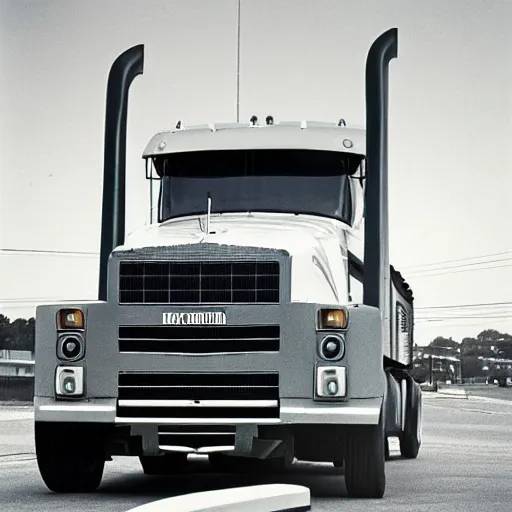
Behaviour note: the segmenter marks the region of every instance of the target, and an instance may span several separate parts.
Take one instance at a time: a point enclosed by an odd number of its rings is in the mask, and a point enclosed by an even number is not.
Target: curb
[[[506,404],[512,406],[512,400],[501,399],[489,397],[479,396],[473,395],[469,395],[469,399],[473,399],[479,401],[483,401],[493,403],[502,404]]]

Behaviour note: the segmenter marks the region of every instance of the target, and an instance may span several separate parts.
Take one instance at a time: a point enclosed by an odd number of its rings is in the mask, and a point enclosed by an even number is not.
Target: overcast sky
[[[394,26],[399,28],[399,59],[392,61],[390,76],[390,133],[389,137],[391,260],[411,284],[416,298],[416,340],[423,345],[439,334],[461,339],[491,327],[512,333],[512,305],[481,308],[421,309],[449,305],[512,302],[512,233],[509,225],[512,184],[512,30],[512,2],[496,0],[371,0],[241,0],[240,119],[272,114],[276,120],[336,120],[343,116],[349,123],[365,123],[364,68],[367,49],[378,34]],[[173,127],[179,118],[186,124],[236,120],[236,42],[237,0],[174,1],[170,0],[0,0],[0,249],[78,251],[93,253],[75,256],[0,252],[0,312],[13,318],[32,315],[37,302],[96,298],[100,234],[105,93],[107,73],[117,55],[134,44],[145,43],[145,73],[136,79],[130,91],[127,167],[127,231],[142,226],[148,219],[148,192],[141,153],[154,132]]]

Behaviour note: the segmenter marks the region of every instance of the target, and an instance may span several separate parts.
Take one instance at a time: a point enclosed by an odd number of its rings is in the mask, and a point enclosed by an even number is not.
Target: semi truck
[[[36,312],[35,382],[35,443],[39,472],[47,487],[54,492],[92,492],[100,486],[106,462],[117,456],[138,457],[146,474],[177,474],[186,468],[189,453],[207,455],[214,470],[283,470],[296,460],[330,462],[340,468],[349,497],[382,498],[385,493],[385,461],[389,458],[388,437],[398,437],[403,458],[416,458],[421,444],[422,400],[420,388],[411,377],[413,333],[413,293],[401,275],[389,264],[387,130],[389,61],[397,56],[397,29],[390,29],[373,41],[366,59],[366,129],[348,127],[343,119],[332,122],[279,122],[270,115],[241,122],[187,126],[180,121],[174,129],[154,135],[143,152],[150,188],[159,187],[156,209],[150,200],[151,223],[125,237],[126,128],[129,87],[137,75],[143,74],[144,45],[125,50],[112,64],[107,83],[104,152],[104,171],[98,300],[41,305]]]

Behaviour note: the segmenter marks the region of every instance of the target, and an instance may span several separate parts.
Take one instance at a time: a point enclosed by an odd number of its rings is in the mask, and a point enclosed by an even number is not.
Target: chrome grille
[[[279,303],[280,285],[280,272],[279,261],[218,262],[213,261],[195,262],[129,262],[120,262],[119,273],[119,304],[149,304],[234,303]]]
[[[279,352],[280,344],[280,325],[264,325],[234,326],[119,326],[119,349],[121,353],[129,352],[146,353],[204,354],[246,352]]]
[[[279,377],[277,372],[182,373],[152,372],[119,372],[117,417],[186,419],[199,418],[279,418]]]

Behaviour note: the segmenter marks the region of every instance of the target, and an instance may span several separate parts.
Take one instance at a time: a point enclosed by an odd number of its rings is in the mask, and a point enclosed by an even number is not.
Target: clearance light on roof
[[[266,124],[268,125],[272,125],[274,124],[274,120],[272,116],[270,116],[270,115],[266,117]]]
[[[253,115],[250,120],[250,124],[251,126],[255,126],[256,125],[258,120],[257,116]]]

